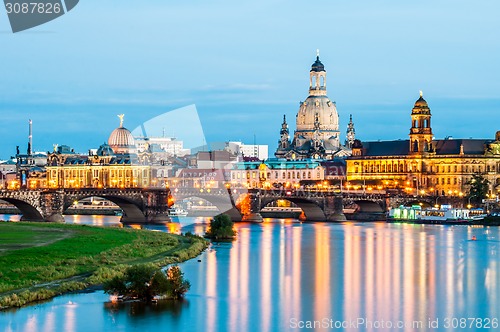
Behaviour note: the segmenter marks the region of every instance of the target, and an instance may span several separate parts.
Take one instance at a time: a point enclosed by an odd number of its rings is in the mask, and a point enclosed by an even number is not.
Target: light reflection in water
[[[267,221],[262,224],[236,224],[239,232],[237,241],[215,244],[197,260],[192,260],[182,264],[182,268],[192,285],[182,306],[167,306],[149,310],[131,310],[125,313],[121,307],[99,311],[108,297],[101,293],[70,295],[58,298],[52,302],[7,313],[0,313],[0,326],[6,326],[15,331],[36,326],[40,330],[48,330],[52,327],[67,330],[126,330],[173,329],[187,331],[290,331],[290,319],[307,320],[320,320],[327,317],[336,320],[350,320],[362,318],[372,321],[420,321],[425,324],[429,318],[460,317],[486,317],[499,318],[500,291],[497,283],[500,272],[499,256],[500,230],[496,228],[449,226],[430,226],[376,223],[346,223],[340,224]],[[181,225],[181,231],[203,234],[207,224],[194,223]],[[374,331],[374,328],[346,328],[346,331]],[[416,331],[410,325],[398,331]],[[78,304],[78,308],[65,304],[70,300]],[[24,321],[21,329],[15,322]],[[478,241],[469,241],[474,234]],[[59,301],[64,305],[50,305]]]

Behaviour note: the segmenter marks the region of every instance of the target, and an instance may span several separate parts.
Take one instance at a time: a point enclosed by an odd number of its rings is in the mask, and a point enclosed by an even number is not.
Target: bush
[[[210,221],[209,230],[205,234],[206,238],[211,238],[216,240],[219,239],[231,239],[236,236],[236,232],[233,228],[234,224],[230,218],[227,214],[221,214],[216,216]]]
[[[180,299],[189,290],[190,286],[189,281],[185,280],[183,274],[178,266],[173,266],[168,269],[166,273],[153,265],[143,264],[145,265],[137,265],[127,268],[123,276],[117,276],[104,284],[104,290],[106,293],[125,297],[129,299],[136,298],[146,301],[150,301],[156,296],[160,296],[164,298],[175,299]]]

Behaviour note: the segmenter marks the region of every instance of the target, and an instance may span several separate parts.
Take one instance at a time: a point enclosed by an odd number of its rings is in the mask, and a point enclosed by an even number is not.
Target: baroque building
[[[341,145],[340,141],[339,118],[335,102],[333,102],[328,98],[326,86],[327,79],[325,67],[320,60],[319,51],[316,59],[311,68],[309,76],[309,94],[305,101],[300,103],[300,107],[296,117],[296,128],[293,138],[290,137],[288,126],[285,115],[283,120],[278,147],[274,155],[278,158],[284,158],[289,160],[316,159],[332,159],[336,157],[345,157],[350,155],[351,150]],[[354,127],[352,133],[354,135]]]
[[[420,92],[420,97],[415,103],[411,113],[411,119],[409,139],[405,140],[363,142],[355,140],[352,146],[352,156],[346,159],[348,186],[358,187],[367,185],[386,188],[399,188],[411,193],[453,196],[462,196],[466,194],[468,189],[468,183],[474,174],[481,174],[490,182],[489,195],[496,196],[500,190],[500,130],[493,139],[460,139],[446,138],[442,140],[434,140],[431,124],[431,110]]]
[[[96,152],[89,151],[88,155],[77,154],[67,146],[54,146],[54,151],[48,154],[46,170],[46,187],[53,188],[125,188],[148,187],[155,184],[155,179],[152,179],[151,155],[147,153],[137,154],[133,137],[129,130],[123,127],[123,115],[119,115],[121,125],[113,131],[109,137],[108,142],[101,145]]]

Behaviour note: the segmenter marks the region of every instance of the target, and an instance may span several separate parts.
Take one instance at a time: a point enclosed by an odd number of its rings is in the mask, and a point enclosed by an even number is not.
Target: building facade
[[[88,155],[77,154],[67,146],[55,146],[54,151],[47,156],[46,177],[45,187],[54,188],[140,188],[158,185],[152,171],[152,164],[151,155],[146,153],[137,154],[134,139],[129,130],[123,127],[123,115],[120,115],[120,126],[111,133],[107,144],[102,144],[96,152],[89,151]]]
[[[480,174],[486,178],[490,184],[489,193],[492,197],[497,196],[500,189],[500,132],[490,139],[456,139],[448,138],[441,140],[434,139],[431,124],[431,110],[421,94],[412,109],[409,139],[405,140],[366,142],[355,140],[352,147],[352,156],[346,159],[348,185],[359,186],[374,186],[386,188],[396,188],[405,190],[409,193],[454,196],[464,196],[467,192],[473,175]]]
[[[263,162],[243,162],[235,163],[231,170],[231,177],[230,182],[232,187],[249,188],[249,189],[256,188],[270,189],[277,188],[289,188],[302,186],[306,183],[314,183],[325,180],[325,168],[321,162],[313,160],[282,161],[274,159]]]
[[[290,136],[286,117],[284,117],[280,134],[280,138],[275,155],[278,158],[285,158],[289,160],[316,159],[332,159],[336,157],[344,157],[350,155],[350,150],[340,144],[339,117],[335,103],[328,98],[326,85],[327,80],[326,71],[318,55],[311,68],[309,78],[310,79],[309,94],[305,101],[300,103],[300,107],[296,117],[296,129],[292,139]]]

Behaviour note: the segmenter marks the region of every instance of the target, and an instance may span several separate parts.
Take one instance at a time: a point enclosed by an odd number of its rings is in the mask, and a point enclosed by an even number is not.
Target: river
[[[494,331],[500,315],[500,228],[453,226],[346,222],[342,223],[302,223],[290,220],[270,219],[261,224],[237,223],[238,237],[234,242],[214,244],[198,258],[180,264],[192,286],[183,302],[146,305],[140,304],[112,304],[102,291],[64,295],[49,301],[19,309],[0,313],[0,327],[7,331],[241,331],[274,331],[307,330],[316,324],[315,330],[356,331],[477,331],[479,326],[491,328],[485,330]],[[206,227],[203,219],[184,218],[180,225],[168,227],[155,227],[161,230],[203,233]],[[67,222],[101,225],[120,225],[116,216],[66,216]]]

